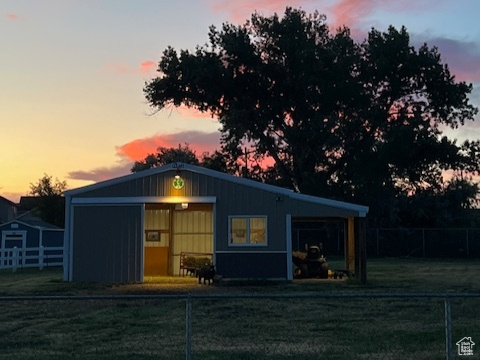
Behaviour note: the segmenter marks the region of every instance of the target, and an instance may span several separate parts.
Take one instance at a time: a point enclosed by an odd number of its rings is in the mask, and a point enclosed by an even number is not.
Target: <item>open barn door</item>
[[[176,204],[174,212],[172,225],[173,229],[173,236],[171,256],[171,262],[172,266],[171,270],[173,275],[182,275],[180,268],[180,262],[182,254],[192,256],[198,258],[202,258],[206,257],[212,260],[213,254],[213,204],[189,204],[187,206],[180,204]]]
[[[171,238],[171,206],[164,204],[147,204],[145,207],[145,243],[144,272],[144,276],[165,276],[169,275],[169,258]]]

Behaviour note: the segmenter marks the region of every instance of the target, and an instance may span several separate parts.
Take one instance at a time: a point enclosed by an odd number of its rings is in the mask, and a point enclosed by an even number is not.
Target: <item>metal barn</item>
[[[293,276],[292,263],[292,221],[314,219],[342,219],[345,223],[345,266],[365,280],[365,219],[368,207],[299,194],[290,190],[183,163],[174,163],[72,190],[66,192],[65,255],[64,280],[69,281],[83,281],[125,283],[143,282],[146,276],[163,275],[173,276],[182,274],[182,256],[189,254],[210,257],[223,278],[240,279],[276,279],[291,280]]]

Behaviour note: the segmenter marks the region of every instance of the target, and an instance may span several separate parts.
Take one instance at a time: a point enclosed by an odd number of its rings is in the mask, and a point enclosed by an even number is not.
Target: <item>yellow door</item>
[[[145,239],[144,258],[144,276],[165,276],[169,275],[169,264],[170,242],[170,209],[168,205],[162,204],[147,204],[145,208]]]
[[[144,270],[144,276],[168,276],[168,261],[169,247],[145,247]]]

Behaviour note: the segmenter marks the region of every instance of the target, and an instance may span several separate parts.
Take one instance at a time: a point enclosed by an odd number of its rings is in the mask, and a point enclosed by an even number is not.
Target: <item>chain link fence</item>
[[[58,359],[62,358],[83,359],[229,359],[339,359],[447,359],[462,358],[456,344],[466,337],[477,343],[480,339],[480,294],[428,294],[408,293],[402,294],[358,293],[330,294],[177,295],[64,297],[9,297],[0,299],[0,359]],[[472,345],[473,354],[477,355],[477,349]]]
[[[480,258],[480,229],[476,228],[469,228],[459,229],[455,228],[437,229],[432,228],[416,229],[391,229],[379,228],[377,229],[367,229],[367,252],[368,256],[386,257],[397,257],[404,256],[422,258]]]
[[[421,228],[417,229],[409,228],[368,228],[366,232],[368,257],[403,257],[426,258],[480,258],[480,228]],[[294,251],[304,250],[306,245],[317,245],[322,242],[327,258],[333,256],[344,256],[345,229],[343,222],[333,222],[320,223],[316,222],[296,224],[292,231],[292,246]]]

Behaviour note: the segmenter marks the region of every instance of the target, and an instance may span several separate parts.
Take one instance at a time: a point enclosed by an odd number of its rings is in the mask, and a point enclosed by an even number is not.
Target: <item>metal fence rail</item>
[[[17,347],[19,343],[31,341],[32,333],[41,319],[33,315],[39,313],[46,317],[54,316],[48,312],[53,309],[59,314],[46,334],[36,334],[37,349],[28,344],[28,355],[40,359],[56,356],[68,356],[69,351],[78,353],[79,358],[117,358],[117,351],[123,351],[125,359],[133,353],[147,358],[174,359],[282,359],[355,358],[355,352],[369,353],[378,346],[377,358],[410,358],[412,334],[423,340],[422,346],[431,346],[430,352],[414,356],[419,359],[452,359],[456,341],[466,336],[479,338],[480,312],[480,293],[396,293],[360,292],[356,293],[295,294],[201,294],[147,295],[53,296],[0,296],[1,316],[7,317],[1,332],[0,346],[6,359],[29,358]],[[75,335],[75,339],[65,338],[66,329]],[[99,333],[109,329],[107,334]],[[60,343],[57,337],[65,340]]]

